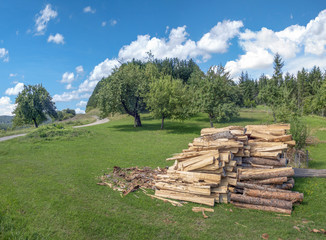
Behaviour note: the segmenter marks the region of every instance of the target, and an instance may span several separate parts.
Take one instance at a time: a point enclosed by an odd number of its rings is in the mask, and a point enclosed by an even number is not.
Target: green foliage
[[[154,118],[158,118],[162,119],[161,130],[164,126],[164,120],[169,118],[183,120],[187,119],[191,114],[191,94],[187,86],[184,85],[182,80],[178,79],[174,79],[170,76],[166,75],[166,76],[156,79],[150,83],[149,87],[149,91],[146,95],[145,100],[147,106],[151,113]]]
[[[24,87],[23,91],[19,93],[17,97],[15,102],[17,105],[14,111],[15,116],[13,120],[14,126],[18,126],[26,124],[30,124],[34,123],[35,127],[37,128],[39,124],[47,120],[47,116],[53,117],[55,118],[57,116],[55,104],[52,100],[52,98],[45,88],[41,85],[29,85]]]
[[[208,114],[210,121],[212,127],[214,122],[228,121],[239,115],[238,114],[238,108],[236,104],[237,89],[233,82],[229,77],[229,74],[225,72],[223,66],[219,66],[216,68],[210,68],[207,73],[205,77],[200,82],[199,94],[197,94],[200,107],[203,112]]]
[[[64,125],[60,124],[52,124],[50,125],[42,126],[27,135],[27,139],[28,137],[34,141],[39,141],[44,140],[48,141],[59,140],[72,140],[72,139],[80,136],[87,135],[91,132],[88,131],[83,129],[79,129],[65,128]]]
[[[292,138],[296,141],[296,145],[295,148],[299,150],[304,148],[306,145],[306,141],[309,135],[309,131],[307,125],[299,118],[296,117],[292,119],[290,123],[291,124],[291,128],[290,131],[292,135]]]
[[[321,116],[325,117],[326,115],[326,81],[323,82],[323,83],[316,93],[316,94],[313,98],[311,102],[310,108],[311,107],[314,111],[315,113],[319,113]]]
[[[76,117],[76,113],[75,110],[67,108],[68,109],[65,109],[61,111],[57,111],[57,115],[56,120],[61,121],[69,119],[74,117],[75,115]]]
[[[103,88],[100,89],[98,97],[98,103],[100,107],[101,115],[103,117],[107,116],[110,112],[112,114],[119,113],[126,113],[129,115],[134,117],[134,127],[141,127],[140,112],[144,110],[145,106],[143,97],[148,90],[149,77],[150,76],[146,75],[145,67],[142,63],[136,62],[131,62],[126,64],[121,65],[119,69],[116,69],[112,75],[106,79]]]

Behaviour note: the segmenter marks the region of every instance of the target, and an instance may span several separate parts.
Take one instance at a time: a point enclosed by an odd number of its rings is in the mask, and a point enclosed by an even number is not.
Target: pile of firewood
[[[226,203],[230,202],[239,207],[249,208],[280,212],[290,214],[292,210],[292,203],[302,201],[304,195],[288,191],[294,187],[294,181],[292,177],[294,173],[293,169],[286,167],[287,161],[285,153],[289,145],[296,145],[289,133],[290,125],[250,125],[245,127],[231,126],[223,128],[209,128],[201,130],[201,137],[195,138],[183,152],[166,159],[175,161],[165,174],[158,174],[155,185],[156,189],[155,195],[160,197],[193,202],[214,206],[215,203]]]

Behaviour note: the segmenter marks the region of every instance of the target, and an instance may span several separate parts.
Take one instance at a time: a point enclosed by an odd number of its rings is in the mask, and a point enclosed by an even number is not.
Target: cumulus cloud
[[[79,67],[78,65],[75,69],[77,74],[83,74],[84,72],[83,66],[81,64]]]
[[[68,83],[68,84],[73,82],[75,79],[74,73],[70,72],[65,72],[62,76],[62,78],[60,82],[63,83]]]
[[[55,94],[53,97],[53,101],[56,102],[68,102],[73,100],[86,99],[90,97],[92,95],[88,93],[81,93],[77,91],[79,90],[75,90],[71,92],[65,92],[62,94]]]
[[[229,40],[233,38],[240,33],[240,28],[244,26],[243,25],[242,21],[234,21],[226,20],[222,22],[218,22],[217,25],[212,28],[208,33],[204,34],[202,38],[197,43],[199,48],[206,52],[211,53],[225,53],[228,49],[229,43],[230,45]]]
[[[95,66],[93,70],[90,74],[89,78],[85,80],[82,84],[80,84],[78,91],[81,92],[92,92],[98,82],[103,78],[108,76],[113,72],[114,68],[119,67],[120,65],[119,61],[116,59],[109,60],[108,58],[102,62],[96,66]]]
[[[81,101],[75,105],[78,107],[86,107],[87,103],[87,101],[82,101],[84,100]]]
[[[47,41],[50,42],[52,42],[58,44],[64,44],[64,39],[63,35],[62,35],[58,33],[54,34],[56,35],[51,35],[49,36]]]
[[[317,65],[323,65],[326,53],[326,10],[324,10],[319,13],[317,17],[309,22],[306,26],[292,25],[278,32],[263,27],[261,30],[254,32],[248,29],[239,35],[239,44],[245,53],[239,56],[238,59],[230,61],[226,63],[226,69],[234,76],[243,71],[259,69],[264,69],[267,67],[272,67],[273,57],[276,53],[279,53],[289,67],[288,70],[292,70],[308,66],[313,62]],[[300,62],[302,64],[294,66]],[[318,58],[318,62],[314,60]]]
[[[39,14],[38,13],[35,21],[36,35],[43,35],[45,32],[48,22],[52,19],[56,18],[58,15],[57,11],[53,10],[51,4],[47,4],[43,10],[41,10]]]
[[[16,106],[16,105],[12,103],[10,98],[6,96],[0,98],[0,115],[6,115],[10,116],[14,115],[12,113],[14,110]]]
[[[168,39],[162,38],[151,37],[148,35],[139,35],[136,40],[125,46],[123,46],[119,52],[119,58],[125,61],[129,61],[134,58],[142,60],[146,59],[147,55],[146,53],[150,51],[155,57],[160,59],[177,57],[181,59],[185,59],[202,57],[204,61],[210,60],[212,53],[225,53],[228,49],[230,40],[240,33],[240,29],[244,24],[240,21],[224,21],[219,23],[211,29],[209,33],[204,34],[200,40],[196,42],[188,38],[190,36],[186,31],[186,26],[171,29]]]
[[[5,92],[6,95],[18,95],[24,88],[24,84],[19,82],[15,85],[16,86],[12,88],[8,88]]]
[[[81,108],[76,108],[75,110],[76,114],[85,114],[85,110],[79,109]]]
[[[9,54],[8,50],[7,50],[4,48],[0,48],[0,60],[1,58],[3,62],[8,62],[9,60]]]
[[[85,13],[90,13],[94,14],[96,11],[96,10],[91,8],[91,6],[88,6],[84,8],[83,11]]]

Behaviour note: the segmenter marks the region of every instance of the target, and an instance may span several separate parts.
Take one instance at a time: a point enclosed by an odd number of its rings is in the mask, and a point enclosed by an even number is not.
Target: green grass
[[[107,169],[117,165],[121,167],[139,166],[162,167],[173,164],[165,161],[167,157],[186,148],[188,143],[199,135],[201,128],[210,126],[206,115],[200,115],[184,122],[166,121],[165,130],[160,130],[160,120],[154,120],[148,115],[142,115],[143,128],[132,128],[133,122],[129,117],[114,119],[105,124],[89,127],[86,134],[57,138],[56,134],[48,139],[31,140],[28,136],[0,143],[0,239],[260,239],[263,233],[268,233],[271,239],[325,239],[322,235],[309,232],[308,228],[325,228],[326,209],[324,205],[326,194],[326,183],[324,179],[298,179],[294,189],[305,193],[304,203],[296,207],[291,217],[259,211],[238,209],[226,204],[216,205],[214,213],[207,213],[209,219],[203,219],[201,213],[192,213],[191,208],[198,205],[189,203],[182,207],[176,207],[158,200],[154,200],[140,192],[131,193],[122,199],[119,193],[106,187],[96,185],[98,176],[102,175]],[[236,121],[215,125],[219,126],[269,123],[273,120],[266,112],[246,110]],[[317,146],[311,154],[318,167],[323,167],[326,160],[318,158],[326,153],[326,148]],[[315,127],[325,126],[326,121],[321,118]],[[292,227],[300,226],[301,232]]]

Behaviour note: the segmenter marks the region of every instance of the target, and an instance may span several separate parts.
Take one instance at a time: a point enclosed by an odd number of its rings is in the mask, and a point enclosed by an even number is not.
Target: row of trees
[[[199,112],[203,112],[208,114],[212,126],[215,121],[229,120],[238,114],[237,102],[239,101],[237,92],[238,88],[221,66],[213,68],[211,68],[205,75],[192,60],[188,61],[181,61],[177,59],[167,59],[165,60],[153,60],[146,63],[138,61],[133,61],[122,65],[118,68],[107,78],[102,80],[99,84],[101,87],[97,93],[96,102],[100,109],[103,116],[113,113],[126,113],[134,117],[134,126],[138,127],[142,126],[140,116],[141,112],[149,111],[154,117],[162,119],[161,128],[164,129],[164,119],[175,119],[184,120]]]
[[[276,54],[274,61],[274,72],[271,78],[262,75],[258,80],[250,79],[247,73],[242,73],[239,79],[239,87],[243,98],[241,101],[243,107],[252,107],[258,104],[264,104],[270,107],[273,113],[274,121],[287,121],[295,115],[296,116],[307,114],[315,114],[325,117],[326,111],[326,74],[321,71],[319,67],[314,67],[310,72],[305,69],[304,68],[295,75],[292,75],[288,73],[284,74],[282,70],[284,63],[280,55]]]

